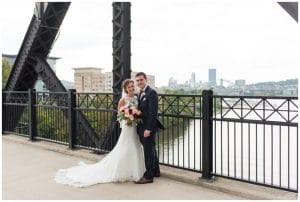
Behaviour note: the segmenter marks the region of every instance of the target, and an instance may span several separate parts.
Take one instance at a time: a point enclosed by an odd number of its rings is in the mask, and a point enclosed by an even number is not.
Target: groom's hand
[[[144,133],[144,137],[146,138],[150,136],[151,131],[147,130],[145,130]]]

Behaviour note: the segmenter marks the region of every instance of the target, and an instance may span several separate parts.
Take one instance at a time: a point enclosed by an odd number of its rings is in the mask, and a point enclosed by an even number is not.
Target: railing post
[[[2,135],[4,135],[4,131],[6,131],[6,121],[4,120],[7,120],[6,114],[7,108],[8,107],[4,104],[6,99],[5,100],[6,94],[6,92],[4,91],[2,91]]]
[[[36,90],[34,89],[29,89],[28,92],[28,99],[29,117],[29,139],[32,141],[34,141],[37,134],[37,127],[36,110]]]
[[[76,143],[76,110],[75,112],[76,104],[76,90],[74,89],[69,89],[68,92],[68,132],[69,148],[73,150]]]
[[[202,121],[203,125],[202,130],[203,137],[202,146],[202,179],[211,180],[212,178],[213,158],[213,124],[212,120],[213,112],[213,91],[211,90],[204,90],[202,96],[203,94],[202,105],[202,112],[203,110]]]

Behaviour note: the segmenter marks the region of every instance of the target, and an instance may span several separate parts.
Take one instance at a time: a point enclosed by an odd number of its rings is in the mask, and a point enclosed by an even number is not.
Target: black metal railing
[[[213,127],[213,160],[213,175],[236,179],[247,182],[289,190],[298,191],[298,112],[297,97],[232,96],[214,96],[214,104]]]
[[[210,179],[215,176],[233,179],[242,181],[291,191],[298,192],[298,97],[234,96],[214,96],[212,91],[203,91],[203,95],[181,95],[159,94],[158,117],[165,127],[165,130],[159,130],[157,137],[157,147],[160,164],[201,173],[203,179]],[[118,138],[121,129],[111,135],[109,127],[116,112],[113,108],[113,93],[77,93],[73,89],[63,93],[43,93],[30,90],[23,92],[3,92],[3,114],[2,121],[4,133],[10,132],[29,137],[31,140],[38,139],[69,145],[70,148],[83,148],[100,152],[108,152],[112,150]],[[83,130],[79,118],[85,118],[96,136],[92,136]],[[19,121],[15,117],[21,117]],[[17,121],[17,124],[10,124]]]
[[[24,136],[29,136],[29,96],[29,92],[25,91],[13,91],[7,92],[3,91],[2,96],[2,129],[4,133],[15,133]],[[20,117],[20,119],[16,120],[17,118],[15,117]],[[13,124],[17,121],[17,125]],[[18,114],[23,114],[20,116],[18,116]]]
[[[112,120],[113,114],[117,112],[113,108],[113,93],[76,93],[76,110],[77,114],[80,113],[86,118],[97,135],[96,140],[100,146],[100,148],[95,145],[95,141],[91,141],[90,136],[82,130],[80,125],[77,125],[76,129],[77,133],[77,138],[76,142],[77,142],[76,146],[90,149],[94,150],[101,149],[103,152],[112,150],[117,139],[117,135],[120,131],[111,135],[108,135],[107,132],[110,124]],[[103,146],[108,142],[109,145]]]
[[[68,110],[68,92],[36,92],[36,103],[35,105],[36,109],[37,132],[34,138],[37,139],[41,139],[55,142],[63,144],[68,144],[68,119],[66,115]]]
[[[159,160],[161,164],[184,169],[201,172],[202,168],[202,152],[201,145],[202,137],[201,125],[202,113],[201,111],[202,97],[198,95],[180,95],[160,94],[158,100],[158,117],[164,126],[166,130],[159,130],[157,137],[157,148],[159,156]]]

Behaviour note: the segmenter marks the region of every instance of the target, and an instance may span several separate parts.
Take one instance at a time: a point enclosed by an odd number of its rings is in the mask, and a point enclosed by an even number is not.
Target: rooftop
[[[71,69],[78,70],[102,70],[105,68],[91,67],[76,67]]]

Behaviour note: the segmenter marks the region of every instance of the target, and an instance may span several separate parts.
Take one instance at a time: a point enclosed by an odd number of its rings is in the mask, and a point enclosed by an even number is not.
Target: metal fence
[[[297,97],[232,96],[214,96],[211,91],[204,91],[202,95],[181,95],[159,94],[158,117],[165,127],[165,130],[159,130],[157,137],[157,147],[160,164],[201,173],[202,177],[209,179],[213,176],[218,176],[281,189],[298,192],[298,112]],[[107,93],[77,93],[73,91],[61,93],[46,93],[29,90],[28,92],[3,92],[3,113],[2,117],[3,133],[11,132],[34,139],[50,141],[67,145],[71,148],[75,147],[104,152],[112,150],[120,132],[119,126],[116,133],[111,134],[109,129],[114,118],[113,99],[113,94]],[[94,136],[83,130],[79,118],[84,117],[93,131]],[[105,142],[109,142],[109,146],[103,147]],[[17,121],[15,117],[21,117]]]
[[[68,110],[68,92],[36,92],[36,102],[34,106],[36,110],[36,115],[37,131],[36,136],[34,133],[35,139],[41,139],[58,143],[64,144],[68,144],[68,119],[66,115]]]
[[[29,113],[28,109],[29,103],[29,93],[26,91],[20,91],[16,92],[3,92],[2,95],[2,128],[3,132],[8,133],[8,132],[13,133],[15,133],[24,136],[29,136]],[[18,121],[15,117],[19,117]],[[22,116],[17,116],[20,115]]]
[[[214,96],[214,103],[218,104],[214,105],[213,126],[213,137],[214,141],[213,149],[214,153],[213,172],[214,176],[220,176],[273,187],[296,191],[298,190],[298,112],[297,97],[275,97],[253,96]]]
[[[198,95],[181,95],[159,94],[158,105],[158,116],[165,128],[165,130],[159,130],[157,137],[157,147],[159,156],[159,160],[161,164],[183,169],[201,172],[202,170],[202,136],[201,125],[202,113],[201,111],[202,97]]]
[[[76,114],[77,114],[76,118],[78,123],[78,113],[80,113],[86,118],[90,125],[97,135],[95,138],[95,141],[91,141],[91,136],[87,133],[82,130],[82,125],[78,124],[76,125],[77,137],[75,146],[83,148],[87,148],[96,151],[100,149],[102,153],[103,152],[112,150],[116,141],[120,132],[120,130],[118,127],[116,132],[108,135],[109,128],[112,121],[112,118],[116,110],[113,109],[113,93],[76,93]],[[110,144],[106,146],[104,150],[104,143]],[[99,146],[96,145],[95,142],[98,143]]]

